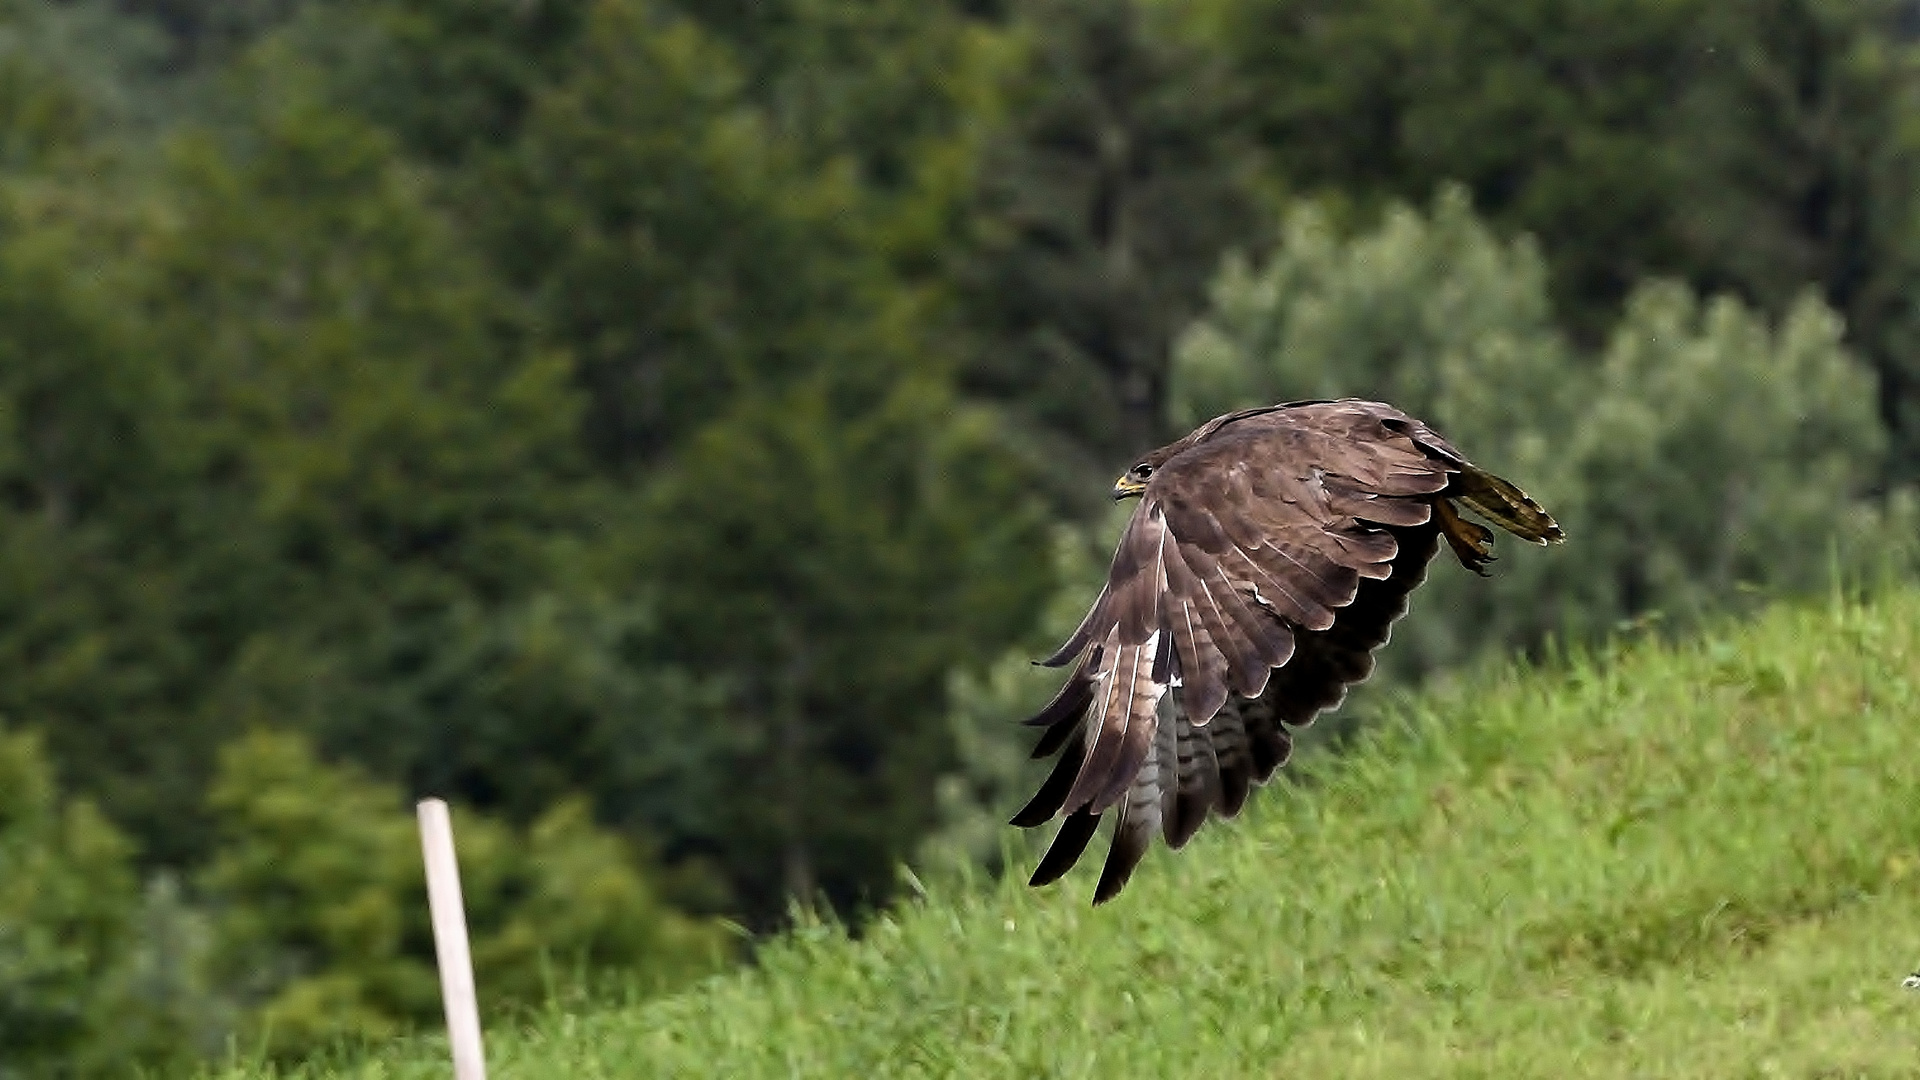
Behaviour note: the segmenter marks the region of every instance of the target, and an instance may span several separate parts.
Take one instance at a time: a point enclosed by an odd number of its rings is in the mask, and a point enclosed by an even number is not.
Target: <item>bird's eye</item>
[[[1153,466],[1146,463],[1139,463],[1131,470],[1133,475],[1138,479],[1145,480],[1152,476],[1153,470]]]

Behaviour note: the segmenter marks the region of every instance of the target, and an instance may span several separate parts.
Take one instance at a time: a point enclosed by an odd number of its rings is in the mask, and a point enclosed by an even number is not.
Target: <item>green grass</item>
[[[857,943],[826,926],[804,929],[766,948],[757,969],[719,978],[679,997],[576,1015],[557,1009],[521,1029],[489,1032],[494,1077],[1368,1077],[1451,1076],[1920,1077],[1920,996],[1898,985],[1920,958],[1920,593],[1906,591],[1875,602],[1784,609],[1678,646],[1642,644],[1545,672],[1501,674],[1419,701],[1404,724],[1374,734],[1353,754],[1311,765],[1312,784],[1269,787],[1240,822],[1210,825],[1184,853],[1155,852],[1122,898],[1096,911],[1087,906],[1096,865],[1041,893],[1014,882],[954,890],[879,918]],[[340,1067],[311,1066],[302,1077],[406,1078],[448,1076],[442,1046],[426,1039]],[[266,1074],[232,1067],[222,1080]]]

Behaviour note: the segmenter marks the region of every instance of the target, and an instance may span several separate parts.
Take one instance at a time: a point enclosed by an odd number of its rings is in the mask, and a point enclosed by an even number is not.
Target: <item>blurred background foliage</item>
[[[796,902],[856,915],[894,895],[898,865],[991,866],[1025,770],[1019,719],[1055,681],[1027,665],[1091,598],[1117,520],[1104,492],[1132,456],[1220,410],[1256,402],[1353,393],[1395,400],[1543,499],[1570,528],[1568,549],[1510,552],[1487,582],[1439,566],[1388,658],[1391,689],[1495,657],[1911,568],[1920,427],[1920,6],[1906,0],[1204,0],[0,0],[0,997],[0,1078],[165,1072],[232,1045],[283,1056],[432,1023],[436,1007],[409,800],[456,799],[484,998],[506,1011],[561,993],[659,993],[745,953],[736,931],[778,927]]]

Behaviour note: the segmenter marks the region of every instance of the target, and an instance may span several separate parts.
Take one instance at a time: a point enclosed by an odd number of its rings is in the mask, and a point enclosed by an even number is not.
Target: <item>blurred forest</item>
[[[1013,725],[1058,677],[1027,667],[1089,602],[1115,523],[1104,493],[1132,455],[1238,404],[1349,393],[1392,399],[1543,499],[1570,527],[1565,550],[1513,553],[1485,583],[1441,567],[1389,659],[1398,686],[1492,657],[1911,568],[1920,464],[1920,1],[1893,0],[0,0],[0,1079],[166,1072],[236,1045],[284,1056],[432,1022],[438,1009],[408,800],[430,792],[455,799],[484,999],[504,1011],[563,994],[657,993],[734,960],[800,902],[856,916],[894,895],[900,864],[994,861],[1025,748]]]

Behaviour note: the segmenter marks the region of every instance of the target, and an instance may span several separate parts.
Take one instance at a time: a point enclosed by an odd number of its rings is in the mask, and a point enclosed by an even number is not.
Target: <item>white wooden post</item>
[[[485,1069],[475,987],[458,871],[447,803],[439,799],[425,799],[417,805],[427,879],[431,917],[448,1032],[456,1080],[485,1080]]]

